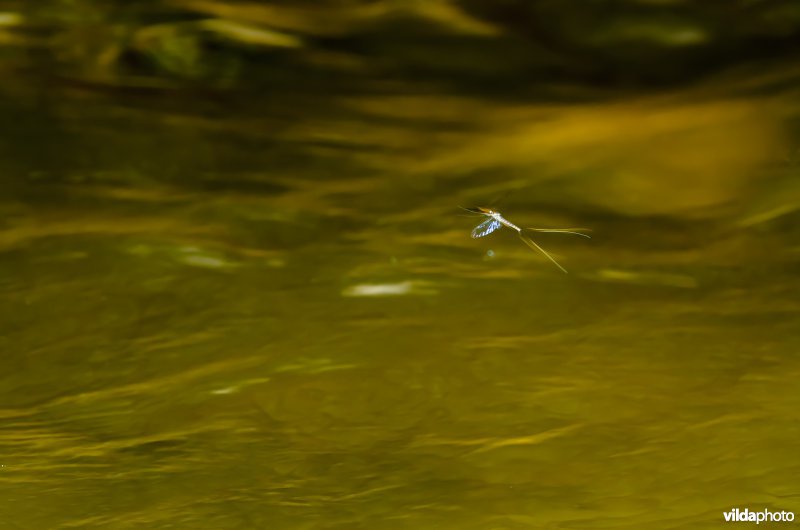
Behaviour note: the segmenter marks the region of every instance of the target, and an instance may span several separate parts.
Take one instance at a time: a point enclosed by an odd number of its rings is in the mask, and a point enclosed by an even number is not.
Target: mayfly
[[[510,228],[516,231],[523,242],[532,249],[540,252],[565,273],[567,273],[566,269],[559,264],[553,257],[525,233],[528,231],[550,233],[563,233],[576,235],[589,238],[589,235],[579,232],[579,230],[587,230],[580,228],[554,229],[534,228],[521,228],[503,217],[501,213],[488,208],[478,207],[462,208],[470,212],[482,215],[488,218],[474,228],[471,234],[472,238],[478,238],[486,236],[490,234],[503,226]]]

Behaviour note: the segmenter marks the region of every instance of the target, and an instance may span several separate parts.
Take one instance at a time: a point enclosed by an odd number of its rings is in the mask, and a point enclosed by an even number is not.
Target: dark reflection
[[[0,514],[12,528],[703,528],[716,526],[730,508],[800,512],[797,487],[798,269],[798,7],[792,2],[548,2],[224,2],[193,0],[122,2],[83,0],[75,2],[9,2],[0,13],[0,120],[0,388],[0,493],[12,501]],[[476,240],[469,236],[477,222],[458,207],[494,208],[520,227],[589,227],[592,240],[537,231],[536,240],[570,272],[565,275],[506,229]]]

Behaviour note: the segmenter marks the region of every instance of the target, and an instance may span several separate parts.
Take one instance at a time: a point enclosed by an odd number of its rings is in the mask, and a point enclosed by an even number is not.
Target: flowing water
[[[356,79],[279,77],[275,86],[216,86],[122,76],[112,82],[99,59],[72,77],[30,55],[6,63],[0,171],[0,528],[249,528],[446,529],[717,528],[732,507],[800,511],[800,297],[799,76],[791,61],[729,69],[679,86],[605,90],[555,84],[543,92],[475,85],[471,92],[430,77],[424,83],[389,79],[318,43],[304,65],[340,65]],[[480,218],[465,216],[459,206],[491,206],[522,227],[589,227],[593,239],[542,233],[536,239],[570,271],[565,275],[505,228],[479,240],[468,237]],[[467,48],[447,58],[458,76],[473,68],[458,62],[479,54],[475,69],[506,81],[507,73],[490,69],[506,48]],[[475,33],[488,30],[478,18],[448,14],[454,27]],[[418,48],[382,48],[375,56],[411,61]],[[182,54],[157,56],[191,72],[202,60],[174,63]],[[179,2],[214,13],[211,2]]]

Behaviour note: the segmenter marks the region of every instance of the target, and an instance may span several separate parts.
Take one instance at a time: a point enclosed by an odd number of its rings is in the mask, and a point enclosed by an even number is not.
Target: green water
[[[10,31],[3,92],[0,181],[0,528],[573,529],[724,528],[722,512],[738,508],[800,511],[799,181],[797,73],[788,57],[769,64],[722,65],[714,75],[696,76],[691,64],[671,63],[677,85],[596,86],[578,78],[509,89],[480,84],[495,77],[506,81],[541,57],[501,61],[519,42],[487,33],[498,48],[457,41],[425,69],[419,63],[425,44],[332,52],[320,41],[266,62],[282,71],[271,88],[247,82],[252,53],[192,56],[193,39],[160,42],[153,71],[130,73],[121,52],[106,64],[94,59],[116,41],[90,40],[54,9],[62,38],[73,44],[51,64],[35,54],[37,32]],[[545,233],[536,238],[570,273],[564,274],[505,229],[476,241],[468,236],[478,221],[457,207],[490,204],[520,226],[591,228],[592,240]],[[693,39],[698,35],[659,20],[659,27],[621,22],[624,35]],[[473,5],[470,17],[431,11],[469,34],[498,23]],[[314,13],[301,11],[277,24],[314,35]],[[362,13],[355,8],[338,31],[353,32]],[[636,58],[606,55],[605,72]],[[220,10],[214,3],[182,2],[202,12]],[[352,73],[328,78],[318,64]],[[386,79],[389,58],[405,66]],[[588,43],[603,49],[602,31]],[[391,17],[386,27],[406,27]]]

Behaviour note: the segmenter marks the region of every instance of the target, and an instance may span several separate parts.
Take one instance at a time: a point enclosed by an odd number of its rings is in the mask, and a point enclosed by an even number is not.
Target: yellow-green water
[[[551,89],[565,97],[471,92],[437,83],[392,82],[369,68],[361,91],[276,88],[268,94],[241,87],[176,86],[124,77],[112,84],[103,72],[51,78],[16,70],[3,90],[0,233],[0,528],[551,529],[723,528],[722,512],[738,508],[800,511],[800,280],[797,74],[789,63],[743,67],[673,87],[612,91],[561,86]],[[544,233],[537,240],[570,271],[566,276],[504,229],[480,240],[468,237],[477,221],[457,207],[490,204],[520,226],[589,226],[592,240]],[[490,31],[478,19],[432,10],[466,32]],[[274,19],[301,32],[314,13],[284,18]],[[222,4],[181,2],[214,13]],[[334,56],[302,56],[338,66]],[[401,58],[394,48],[375,54]]]

